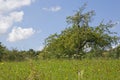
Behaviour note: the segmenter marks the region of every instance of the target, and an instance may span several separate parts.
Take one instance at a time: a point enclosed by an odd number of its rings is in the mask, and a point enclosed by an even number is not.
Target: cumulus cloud
[[[14,12],[10,13],[10,14],[12,21],[18,22],[22,21],[24,13],[25,12],[21,11],[19,12]]]
[[[20,8],[24,6],[30,5],[33,1],[34,0],[0,0],[0,14],[14,10]]]
[[[2,34],[6,33],[9,28],[12,27],[13,23],[16,22],[21,22],[23,19],[24,12],[22,11],[18,12],[14,11],[16,12],[12,12],[7,16],[0,16],[0,34]]]
[[[12,29],[11,32],[8,34],[8,36],[7,41],[12,42],[14,42],[20,40],[26,39],[33,35],[35,32],[33,29],[34,28],[23,28],[19,27],[13,28],[13,29],[12,28],[14,24],[22,21],[23,20],[24,12],[19,10],[22,8],[22,7],[30,5],[31,3],[35,1],[36,0],[0,0],[0,35],[7,33],[8,29],[11,29]]]
[[[36,0],[0,0],[0,35],[6,33],[9,28],[12,27],[13,24],[17,22],[21,22],[23,19],[24,12],[22,11],[16,11],[16,10],[21,8],[21,7],[30,5],[31,3],[35,1]]]
[[[35,32],[33,29],[34,28],[27,28],[15,27],[17,28],[13,28],[11,33],[9,33],[7,41],[12,42],[23,40],[28,38],[32,36]]]
[[[46,7],[42,8],[43,10],[48,11],[56,12],[61,10],[61,7],[59,6],[52,6],[54,7],[50,7],[48,8]]]

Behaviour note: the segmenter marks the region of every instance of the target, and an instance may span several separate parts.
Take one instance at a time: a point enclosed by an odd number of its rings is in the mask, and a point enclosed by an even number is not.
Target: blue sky
[[[96,25],[104,19],[104,22],[109,22],[107,21],[111,20],[116,23],[116,22],[119,23],[120,21],[120,10],[119,12],[120,4],[119,6],[120,1],[118,0],[5,0],[0,0],[0,5],[1,3],[0,10],[0,42],[1,42],[10,49],[16,48],[20,50],[27,50],[31,48],[38,50],[42,49],[44,45],[44,41],[49,35],[57,32],[58,33],[62,30],[63,30],[68,26],[66,22],[66,17],[74,14],[75,11],[79,8],[85,3],[87,3],[87,6],[85,11],[95,10],[96,15],[93,18],[93,20],[92,25],[95,26]],[[120,36],[120,25],[118,24],[111,30],[116,31]]]

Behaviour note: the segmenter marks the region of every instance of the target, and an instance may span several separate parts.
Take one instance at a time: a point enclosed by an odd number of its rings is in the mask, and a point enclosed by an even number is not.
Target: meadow
[[[21,62],[1,62],[0,65],[0,80],[120,80],[120,60],[111,60],[113,59],[107,60],[98,59],[92,60],[64,60],[60,59],[62,60],[36,60],[38,61],[32,60]]]

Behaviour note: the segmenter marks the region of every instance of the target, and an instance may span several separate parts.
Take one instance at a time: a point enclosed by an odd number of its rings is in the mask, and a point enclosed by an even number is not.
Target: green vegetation
[[[84,8],[85,10],[85,5],[79,9],[73,16],[69,16],[67,17],[67,21],[70,25],[71,23],[70,27],[69,27],[64,30],[59,34],[55,33],[55,34],[49,36],[45,41],[45,47],[43,51],[43,58],[69,58],[82,59],[88,57],[87,55],[92,55],[89,57],[101,57],[103,56],[102,52],[103,53],[109,50],[112,50],[112,45],[116,45],[117,44],[119,40],[118,36],[115,35],[115,32],[111,32],[110,29],[116,25],[111,22],[113,21],[110,21],[107,23],[106,24],[102,22],[97,26],[91,26],[90,24],[93,14],[94,16],[94,11],[90,11],[85,13],[83,13]],[[119,59],[119,54],[118,57]]]
[[[81,60],[83,61],[77,60],[46,60],[34,61],[30,60],[28,63],[28,61],[22,62],[4,62],[0,63],[0,80],[120,80],[120,60],[103,60],[97,59],[99,60]]]
[[[118,45],[119,39],[120,38],[114,34],[116,34],[115,32],[111,32],[110,29],[116,25],[111,22],[110,20],[106,25],[103,21],[96,26],[91,26],[90,23],[92,20],[92,16],[94,15],[94,11],[91,11],[83,13],[84,8],[85,10],[85,5],[79,9],[73,16],[69,16],[67,17],[67,21],[70,25],[70,27],[69,27],[64,30],[59,34],[56,33],[49,36],[45,41],[45,46],[43,50],[41,51],[36,51],[32,49],[30,49],[27,51],[20,51],[16,49],[11,50],[7,49],[0,41],[0,80],[120,80],[120,45]],[[113,45],[117,46],[113,49],[112,47]]]
[[[3,61],[18,61],[16,62],[24,61],[30,59],[37,59],[40,52],[41,51],[36,51],[32,49],[30,49],[27,51],[20,51],[16,49],[8,50],[1,42],[0,44],[0,62]]]

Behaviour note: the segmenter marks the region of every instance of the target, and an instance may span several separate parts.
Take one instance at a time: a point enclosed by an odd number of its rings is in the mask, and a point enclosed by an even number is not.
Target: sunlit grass
[[[29,60],[31,61],[21,62],[4,62],[0,63],[0,80],[120,80],[120,60],[81,60],[83,61],[77,60],[45,60],[35,61]]]

